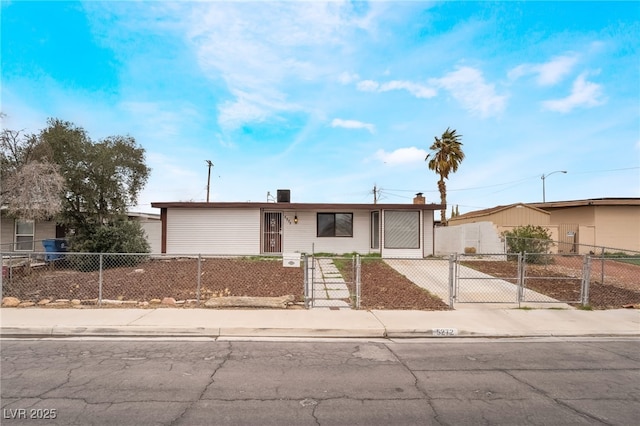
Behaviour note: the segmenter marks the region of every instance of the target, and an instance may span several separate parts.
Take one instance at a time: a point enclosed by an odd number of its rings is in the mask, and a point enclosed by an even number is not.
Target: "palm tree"
[[[464,158],[464,154],[460,140],[462,135],[456,134],[456,129],[452,130],[448,127],[440,138],[434,136],[435,142],[430,146],[431,153],[426,156],[425,161],[428,161],[428,168],[436,172],[440,177],[438,183],[438,187],[441,197],[441,203],[444,207],[441,211],[441,221],[442,225],[446,225],[446,188],[445,179],[448,179],[449,173],[457,171],[459,165]],[[432,154],[434,155],[429,159]]]

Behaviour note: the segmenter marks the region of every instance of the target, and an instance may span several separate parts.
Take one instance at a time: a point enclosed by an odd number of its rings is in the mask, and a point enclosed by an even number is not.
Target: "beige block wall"
[[[631,250],[636,251],[640,251],[640,206],[602,206],[598,208],[596,215],[596,227],[595,244],[606,247]]]

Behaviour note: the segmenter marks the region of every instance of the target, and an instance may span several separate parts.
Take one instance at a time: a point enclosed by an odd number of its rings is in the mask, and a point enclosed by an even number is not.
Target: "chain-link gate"
[[[508,303],[579,304],[587,305],[590,276],[590,257],[582,255],[522,253],[518,254],[509,254],[455,255],[451,258],[453,273],[451,284],[451,295],[452,303]]]
[[[452,304],[459,303],[518,303],[521,297],[522,291],[521,285],[523,265],[521,255],[516,255],[517,263],[507,263],[512,267],[500,276],[496,276],[490,273],[481,272],[473,267],[482,261],[484,271],[487,266],[502,264],[507,261],[507,256],[503,254],[474,255],[459,254],[451,257],[453,273],[451,284],[451,298]]]
[[[521,285],[521,296],[520,301],[534,303],[554,303],[587,304],[588,296],[590,264],[590,257],[583,255],[559,254],[540,254],[524,253],[518,256],[523,260],[523,271]]]
[[[312,255],[304,255],[304,270],[305,305],[310,308],[348,309],[360,307],[360,295],[361,261],[360,256],[356,255],[350,258],[346,257],[320,257]]]

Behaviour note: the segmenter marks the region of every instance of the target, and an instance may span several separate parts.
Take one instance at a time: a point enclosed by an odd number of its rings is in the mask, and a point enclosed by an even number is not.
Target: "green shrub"
[[[83,229],[83,232],[72,237],[69,246],[69,252],[86,253],[150,253],[150,247],[143,230],[138,222],[120,220],[101,226],[97,225]],[[103,259],[103,268],[134,266],[145,260],[147,256],[133,255],[112,255],[104,254]],[[95,270],[99,268],[99,257],[79,254],[66,256],[72,267],[83,271]]]
[[[540,226],[527,225],[517,227],[510,231],[506,231],[502,233],[507,243],[507,253],[527,253],[527,261],[530,263],[544,263],[546,256],[544,256],[549,250],[553,243],[549,232],[544,228]]]

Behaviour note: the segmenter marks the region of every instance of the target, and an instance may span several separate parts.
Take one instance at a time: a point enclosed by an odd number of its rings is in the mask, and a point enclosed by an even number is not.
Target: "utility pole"
[[[207,195],[206,200],[207,204],[209,202],[210,186],[211,169],[214,165],[213,164],[210,160],[205,160],[205,161],[208,166],[208,170],[207,187]]]
[[[378,190],[376,185],[374,183],[373,192],[374,200],[374,204],[377,204],[377,196]]]

